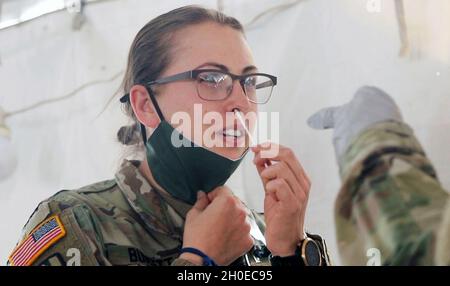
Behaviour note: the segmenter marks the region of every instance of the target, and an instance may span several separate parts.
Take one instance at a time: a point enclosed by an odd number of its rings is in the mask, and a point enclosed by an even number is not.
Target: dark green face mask
[[[147,160],[152,173],[157,183],[173,196],[186,202],[191,204],[195,203],[198,191],[210,192],[219,186],[223,185],[238,167],[247,151],[238,160],[233,160],[219,155],[202,147],[196,145],[186,138],[171,126],[168,122],[164,120],[159,125],[147,141],[146,146]],[[181,147],[175,147],[171,141],[172,136],[178,136],[182,143]]]
[[[244,153],[239,159],[234,160],[224,157],[195,144],[186,138],[176,130],[165,120],[151,91],[149,91],[150,97],[161,120],[161,122],[150,137],[145,143],[147,160],[153,176],[157,182],[162,188],[175,197],[193,205],[196,201],[198,191],[210,192],[225,183],[237,168],[246,154],[248,149]],[[180,147],[172,145],[172,137],[177,139],[177,143],[181,142]],[[145,128],[142,128],[144,138],[146,138],[145,132]]]

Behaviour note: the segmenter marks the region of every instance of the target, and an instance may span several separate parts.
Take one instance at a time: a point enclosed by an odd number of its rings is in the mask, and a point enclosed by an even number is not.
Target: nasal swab
[[[254,146],[254,142],[255,142],[244,121],[239,110],[235,109],[233,110],[244,129],[248,135],[249,136],[250,146]]]

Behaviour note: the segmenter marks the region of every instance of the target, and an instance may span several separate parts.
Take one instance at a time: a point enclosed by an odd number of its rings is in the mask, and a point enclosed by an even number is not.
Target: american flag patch
[[[11,266],[29,266],[46,250],[66,234],[65,230],[58,216],[52,216],[39,225],[18,245],[8,259]]]

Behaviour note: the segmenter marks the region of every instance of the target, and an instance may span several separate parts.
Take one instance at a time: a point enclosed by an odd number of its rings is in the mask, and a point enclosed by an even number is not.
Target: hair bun
[[[138,144],[141,140],[139,131],[139,127],[138,123],[134,123],[133,125],[123,126],[118,130],[117,134],[117,138],[119,142],[125,145],[131,145]]]

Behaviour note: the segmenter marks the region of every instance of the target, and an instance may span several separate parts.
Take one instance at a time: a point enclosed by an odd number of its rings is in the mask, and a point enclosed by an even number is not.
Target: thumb
[[[335,115],[337,112],[341,107],[327,107],[329,108],[324,108],[315,113],[308,118],[307,123],[311,128],[316,129],[325,129],[334,128],[335,126]]]
[[[224,186],[220,186],[215,189],[207,194],[208,199],[211,201],[215,200],[217,197],[228,194],[232,194],[230,189],[227,186],[223,185]]]
[[[199,211],[203,211],[209,204],[209,200],[207,196],[204,192],[200,191],[197,194],[197,200],[193,207],[197,209]]]

